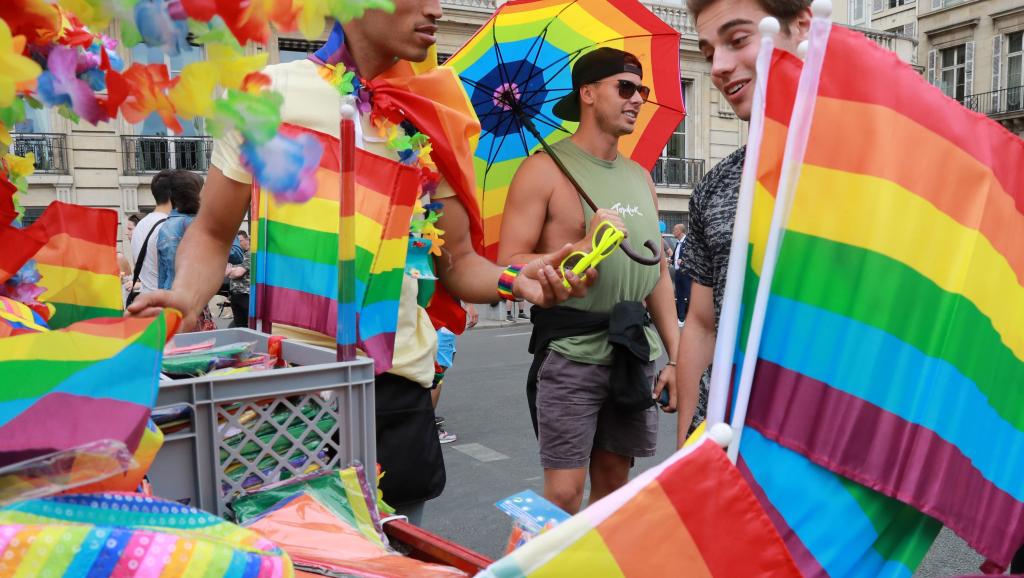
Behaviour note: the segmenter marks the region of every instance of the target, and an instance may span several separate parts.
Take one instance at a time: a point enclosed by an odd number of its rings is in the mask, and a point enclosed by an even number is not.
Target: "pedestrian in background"
[[[137,295],[158,290],[159,281],[158,272],[159,267],[157,245],[158,235],[171,210],[171,170],[162,170],[151,179],[151,193],[156,203],[154,210],[142,218],[132,230],[130,237],[134,273],[129,294],[126,300],[126,305],[131,305]]]
[[[158,269],[158,288],[164,290],[170,289],[174,282],[179,246],[184,234],[198,213],[200,206],[200,192],[203,186],[203,178],[196,173],[182,169],[170,170],[166,180],[170,189],[171,211],[159,232],[157,243]],[[192,331],[203,331],[216,329],[208,304],[202,308],[200,317]],[[230,251],[229,262],[235,264],[241,264],[243,256],[237,238]]]
[[[237,241],[243,253],[242,263],[238,265],[228,265],[226,275],[229,280],[229,296],[233,317],[232,327],[248,327],[251,258],[250,247],[250,238],[246,231],[240,230],[237,235]]]
[[[673,235],[677,241],[673,252],[672,263],[675,291],[677,314],[680,326],[683,326],[686,316],[689,304],[691,281],[690,277],[683,266],[683,261],[682,257],[686,235],[685,225],[681,223],[673,226]]]
[[[438,404],[442,385],[447,371],[453,366],[456,349],[456,335],[446,328],[440,328],[438,332],[438,349],[435,361],[435,374],[431,394],[432,404],[435,410]],[[458,437],[445,429],[445,418],[435,413],[435,424],[438,430],[438,435],[440,443],[444,444],[456,441]],[[478,324],[479,316],[473,304],[461,303],[467,314],[467,330]]]

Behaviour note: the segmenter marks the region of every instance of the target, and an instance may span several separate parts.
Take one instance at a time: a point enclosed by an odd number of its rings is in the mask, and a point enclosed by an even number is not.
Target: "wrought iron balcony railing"
[[[1006,114],[1019,113],[1024,114],[1024,85],[1015,87],[1010,87],[999,90],[966,96],[961,102],[966,108],[991,116],[997,116]]]
[[[663,157],[658,160],[652,172],[652,178],[656,186],[670,188],[693,188],[704,175],[705,160],[701,159]]]
[[[122,136],[123,168],[125,175],[136,175],[177,168],[200,172],[208,172],[214,142],[210,137],[175,137],[153,136]]]
[[[34,154],[35,160],[35,173],[40,174],[69,174],[69,168],[67,160],[66,135],[62,134],[42,133],[17,133],[12,135],[12,150],[15,155],[22,156],[30,152]]]

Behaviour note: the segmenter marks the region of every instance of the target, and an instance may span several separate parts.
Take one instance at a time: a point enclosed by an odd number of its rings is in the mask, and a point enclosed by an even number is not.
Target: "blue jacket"
[[[196,216],[181,213],[176,210],[172,210],[166,221],[162,225],[158,235],[157,243],[158,253],[158,288],[166,290],[172,287],[175,275],[175,261],[177,250],[186,230]],[[228,262],[235,265],[241,264],[245,255],[235,237],[228,258]]]

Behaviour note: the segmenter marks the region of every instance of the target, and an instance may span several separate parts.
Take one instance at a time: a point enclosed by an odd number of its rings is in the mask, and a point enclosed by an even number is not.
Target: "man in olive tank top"
[[[674,412],[676,403],[675,372],[671,365],[655,376],[654,362],[665,350],[674,366],[678,335],[673,289],[664,258],[655,266],[640,265],[617,249],[597,266],[601,279],[584,297],[567,300],[562,307],[532,309],[533,334],[530,347],[536,358],[528,382],[528,395],[545,475],[545,497],[572,514],[580,509],[588,468],[591,479],[590,503],[626,484],[633,459],[655,454],[657,417],[654,400],[666,388],[670,399],[663,411]],[[502,224],[499,261],[524,262],[569,243],[582,252],[592,251],[592,234],[603,220],[625,231],[632,247],[641,247],[648,239],[660,244],[656,197],[650,173],[618,152],[618,139],[634,130],[638,113],[650,90],[642,85],[642,66],[634,55],[611,48],[600,48],[581,57],[572,68],[573,92],[557,103],[553,112],[563,119],[581,122],[575,134],[551,146],[569,172],[601,209],[595,213],[582,200],[548,154],[538,153],[523,163],[511,183]]]

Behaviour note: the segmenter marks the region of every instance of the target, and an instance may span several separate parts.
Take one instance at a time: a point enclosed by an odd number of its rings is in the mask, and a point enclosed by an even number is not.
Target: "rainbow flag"
[[[166,309],[160,316],[153,318],[108,318],[83,321],[61,330],[12,336],[0,340],[0,375],[5,376],[0,391],[0,467],[50,453],[74,448],[93,441],[110,439],[124,443],[130,451],[135,453],[143,436],[150,410],[156,399],[163,346],[180,321],[180,314]]]
[[[113,210],[92,208],[55,201],[49,205],[37,221],[22,229],[6,224],[0,227],[0,237],[5,243],[4,253],[0,258],[0,282],[10,278],[30,259],[34,259],[42,279],[38,285],[47,289],[39,299],[55,306],[55,313],[48,323],[51,328],[65,327],[77,321],[97,317],[120,316],[123,308],[120,278],[116,255],[117,213]]]
[[[754,476],[786,467],[786,480],[809,479],[815,463],[936,518],[997,564],[1005,566],[1024,539],[1024,483],[1020,479],[1024,458],[1015,450],[1024,440],[1024,409],[1018,384],[1024,383],[1024,157],[1024,142],[993,122],[949,100],[896,57],[854,31],[815,24],[800,90],[810,90],[809,107],[797,106],[791,121],[809,124],[805,142],[797,142],[795,158],[785,161],[797,174],[767,308],[741,452]],[[845,489],[851,508],[869,491],[843,479],[828,499],[837,500]],[[924,536],[937,524],[919,516],[915,522]],[[790,495],[794,517],[807,494]],[[800,459],[782,447],[803,453],[808,467],[799,469]]]
[[[680,450],[660,465],[638,476],[628,484],[498,561],[478,576],[490,578],[502,578],[578,576],[639,577],[669,574],[694,577],[729,576],[787,578],[801,575],[765,513],[738,471],[714,442],[705,438]]]
[[[253,531],[234,525],[215,516],[171,501],[125,493],[96,493],[20,501],[0,509],[0,576],[132,577],[165,578],[184,576],[202,576],[208,578],[289,578],[295,575],[291,559],[276,544]]]
[[[877,576],[910,577],[923,558],[941,526],[930,518],[899,502],[831,472],[792,450],[767,439],[753,428],[744,430],[737,464],[775,526],[804,576]],[[773,211],[802,63],[792,54],[777,50],[771,56],[769,70],[759,70],[758,76],[766,81],[764,108],[760,119],[752,119],[747,162],[756,163],[752,213],[736,360],[742,360],[745,349]],[[737,363],[736,376],[741,372]]]
[[[282,125],[282,132],[291,136],[305,131],[319,139],[324,149],[317,175],[318,187],[314,197],[304,204],[279,203],[266,191],[258,191],[259,215],[253,233],[253,313],[261,319],[308,329],[334,337],[337,330],[339,198],[340,190],[340,152],[338,139],[291,125]],[[358,328],[357,345],[374,360],[376,373],[382,373],[391,368],[411,218],[420,190],[419,172],[415,169],[359,149],[356,156],[356,203],[355,302]]]

